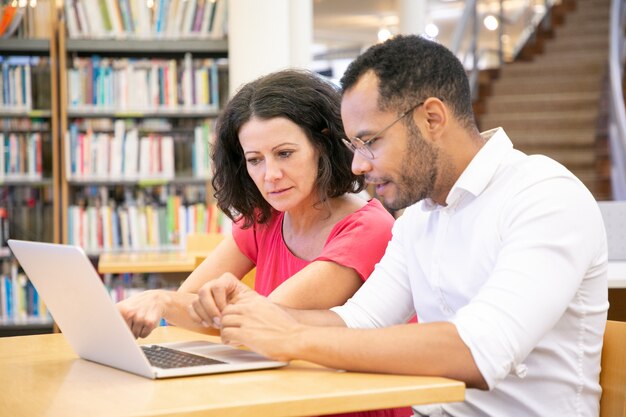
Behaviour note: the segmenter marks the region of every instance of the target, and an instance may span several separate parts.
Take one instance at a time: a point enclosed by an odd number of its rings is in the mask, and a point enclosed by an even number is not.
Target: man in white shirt
[[[342,116],[348,139],[344,142],[355,151],[352,170],[365,176],[389,209],[407,208],[394,227],[393,237],[384,256],[369,279],[346,305],[327,311],[293,311],[276,306],[227,275],[203,288],[190,310],[199,322],[221,328],[224,342],[244,345],[279,360],[303,359],[346,370],[444,376],[464,381],[469,386],[465,402],[414,408],[418,416],[598,416],[600,359],[607,309],[607,248],[603,223],[596,202],[583,184],[561,165],[543,156],[528,156],[516,150],[502,128],[480,134],[474,122],[468,82],[462,65],[448,49],[418,36],[399,36],[369,49],[351,64],[343,78]],[[420,324],[404,324],[415,313]]]

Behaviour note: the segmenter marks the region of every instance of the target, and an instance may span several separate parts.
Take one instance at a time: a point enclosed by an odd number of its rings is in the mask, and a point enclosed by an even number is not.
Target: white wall
[[[229,0],[228,11],[229,89],[231,95],[243,84],[268,73],[282,69],[295,67],[310,68],[312,56],[313,26],[313,17],[312,0]]]

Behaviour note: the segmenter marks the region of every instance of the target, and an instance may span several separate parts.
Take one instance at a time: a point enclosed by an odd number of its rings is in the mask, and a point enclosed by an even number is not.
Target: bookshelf
[[[214,232],[219,214],[211,200],[209,144],[214,122],[228,94],[226,23],[226,0],[38,0],[23,7],[0,1],[0,268],[0,336],[52,331],[52,322],[5,244],[8,238],[80,244],[94,259],[105,253],[183,250],[187,232]],[[104,276],[116,282],[127,277]]]
[[[0,28],[0,100],[0,323],[0,336],[52,332],[52,321],[34,288],[11,256],[6,243],[7,238],[25,239],[55,242],[60,242],[59,205],[60,187],[59,180],[58,99],[57,68],[56,19],[51,0],[40,0],[37,7],[15,7],[9,4],[0,5],[0,14],[7,25]]]
[[[65,24],[65,19],[75,18],[66,3],[65,14],[60,16],[60,25],[69,29],[59,31],[60,130],[61,134],[60,165],[62,242],[81,245],[93,257],[109,252],[184,249],[186,233],[208,232],[219,215],[211,200],[209,149],[214,122],[228,93],[226,59],[228,42],[214,32],[201,34],[170,29],[175,16],[159,28],[157,20],[165,5],[176,15],[177,1],[166,3],[157,0],[153,5],[148,36],[126,26],[122,31],[106,30],[97,37],[86,38],[85,34],[71,29],[72,23]],[[194,4],[199,29],[207,14],[207,7],[225,7],[226,1],[189,1],[186,11]],[[92,25],[90,20],[89,27],[110,27],[103,22]],[[110,3],[124,9],[124,1]]]

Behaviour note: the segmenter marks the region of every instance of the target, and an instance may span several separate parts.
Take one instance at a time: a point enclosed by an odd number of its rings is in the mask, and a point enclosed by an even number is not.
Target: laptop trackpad
[[[193,341],[169,343],[161,343],[161,345],[195,354],[196,354],[231,363],[252,362],[267,358],[254,352],[236,348],[221,344],[214,343],[206,341],[198,340],[197,341]]]

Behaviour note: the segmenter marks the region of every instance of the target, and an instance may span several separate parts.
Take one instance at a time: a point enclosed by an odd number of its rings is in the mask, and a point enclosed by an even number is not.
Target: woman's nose
[[[265,180],[271,182],[282,177],[282,171],[277,163],[268,159],[266,159],[265,172]]]

